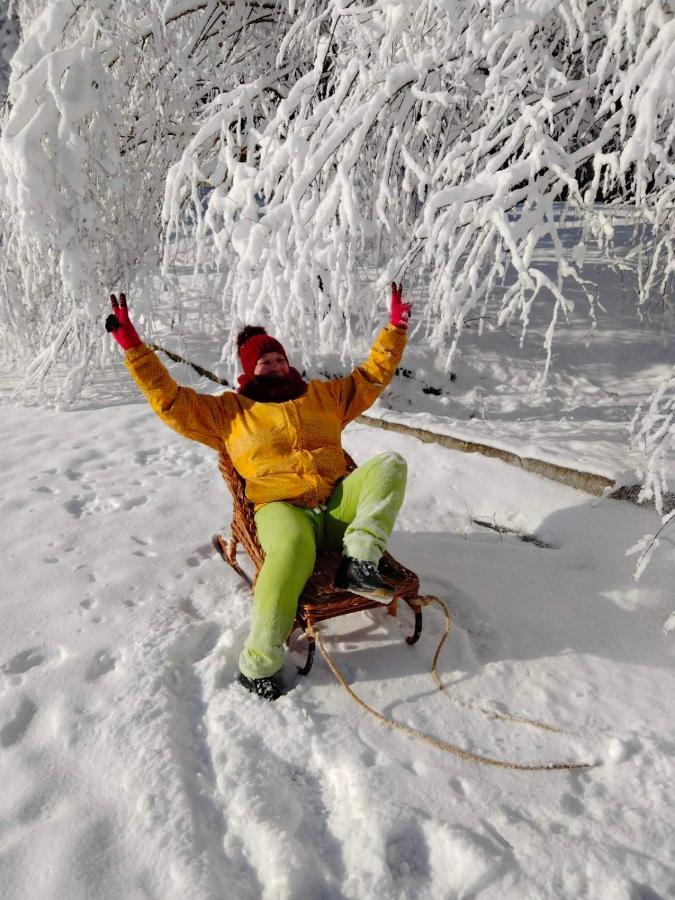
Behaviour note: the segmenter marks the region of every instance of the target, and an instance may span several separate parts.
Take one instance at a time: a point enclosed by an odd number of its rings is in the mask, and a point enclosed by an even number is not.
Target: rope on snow
[[[314,625],[310,634],[315,638],[326,663],[336,679],[354,701],[380,722],[434,748],[480,764],[500,768],[521,771],[547,771],[588,769],[601,765],[600,761],[586,762],[553,762],[538,764],[525,764],[507,760],[500,760],[473,753],[449,742],[429,735],[386,716],[376,710],[368,704],[350,687],[325,646],[319,628]],[[432,676],[442,692],[448,694],[437,675],[436,666],[443,645],[451,628],[451,617],[444,603],[438,597],[429,597],[426,603],[437,602],[445,613],[445,628],[435,654],[432,666]],[[480,708],[487,715],[560,733],[560,730],[540,722]]]

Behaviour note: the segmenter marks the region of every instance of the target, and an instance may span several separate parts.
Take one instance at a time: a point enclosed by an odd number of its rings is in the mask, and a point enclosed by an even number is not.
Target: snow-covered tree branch
[[[633,549],[640,553],[634,575],[638,578],[661,543],[672,538],[672,522],[675,518],[675,508],[664,508],[664,500],[668,487],[666,476],[666,459],[675,449],[675,372],[662,381],[649,399],[646,410],[638,408],[631,424],[632,439],[642,451],[643,467],[639,474],[643,483],[639,500],[652,500],[658,513],[662,516],[662,525],[656,535],[648,535]]]
[[[222,35],[214,42],[212,30],[220,17],[227,16],[231,52],[246,53],[244,35],[252,9],[248,4],[168,4],[164,25],[152,3],[74,3],[59,0],[31,18],[24,3],[24,40],[13,57],[8,110],[2,128],[0,182],[2,201],[0,219],[3,247],[0,301],[9,346],[32,357],[28,381],[41,382],[57,352],[74,363],[69,380],[61,388],[61,401],[75,397],[95,353],[101,348],[100,321],[102,298],[112,286],[132,284],[160,258],[163,230],[161,207],[168,166],[177,158],[193,133],[198,112],[208,97],[221,91],[217,66],[210,57],[227,49]],[[266,17],[256,3],[258,28]],[[242,63],[238,59],[230,67],[236,78]]]
[[[366,328],[372,312],[360,317],[358,260],[387,261],[381,282],[423,264],[430,277],[426,335],[439,350],[449,341],[448,366],[467,313],[478,305],[495,302],[494,286],[508,271],[516,276],[498,301],[500,323],[519,315],[525,330],[533,301],[551,304],[550,346],[556,322],[568,305],[565,284],[581,285],[593,314],[593,293],[576,263],[563,252],[554,202],[562,198],[594,238],[610,244],[613,230],[606,206],[596,208],[597,199],[629,203],[637,219],[647,222],[660,241],[651,282],[662,259],[661,278],[672,269],[672,83],[667,74],[672,63],[675,21],[660,4],[550,3],[377,3],[368,8],[340,2],[304,5],[280,44],[275,64],[303,61],[286,97],[270,102],[268,76],[258,76],[213,99],[200,118],[200,128],[169,173],[164,218],[176,229],[184,204],[201,182],[213,187],[211,202],[197,232],[200,243],[211,231],[230,273],[228,289],[238,320],[251,313],[279,319],[280,309],[301,325],[301,340],[323,338],[333,347],[350,327]],[[557,266],[553,277],[531,262],[536,248],[544,240],[553,241]]]
[[[662,1],[510,0],[506,2],[423,0],[397,2],[198,0],[104,2],[56,0],[46,4],[21,3],[23,42],[15,55],[0,143],[1,223],[4,253],[0,304],[13,348],[38,360],[31,371],[39,379],[57,351],[84,369],[101,346],[99,319],[106,290],[121,283],[129,288],[160,260],[170,272],[178,236],[191,243],[197,268],[215,253],[227,280],[220,302],[234,330],[243,319],[263,318],[299,349],[316,346],[350,352],[352,343],[373,326],[375,294],[364,294],[364,269],[378,269],[381,284],[395,276],[412,282],[423,272],[421,329],[448,367],[468,313],[490,311],[501,324],[519,319],[524,334],[533,304],[549,305],[551,324],[544,343],[550,352],[555,329],[580,289],[594,322],[595,292],[583,273],[584,245],[597,241],[611,253],[614,209],[636,224],[639,302],[645,303],[655,285],[665,294],[673,274],[675,15]],[[584,227],[580,242],[571,256],[560,238],[562,200],[567,220]],[[533,261],[542,243],[552,246],[553,267]],[[232,359],[231,338],[223,348],[223,360]],[[65,394],[78,391],[78,375]]]

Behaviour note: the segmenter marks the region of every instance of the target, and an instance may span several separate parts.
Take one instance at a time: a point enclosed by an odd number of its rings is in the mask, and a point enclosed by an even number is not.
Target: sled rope
[[[421,606],[427,606],[434,602],[442,609],[445,619],[445,625],[444,632],[438,645],[432,662],[431,675],[439,690],[452,702],[466,709],[479,711],[491,718],[520,724],[555,733],[564,734],[570,733],[554,726],[537,720],[507,713],[503,713],[481,706],[477,706],[452,696],[442,682],[437,671],[437,665],[441,652],[452,626],[452,619],[446,604],[437,596],[430,595],[420,599]]]
[[[320,629],[315,625],[310,632],[317,642],[323,658],[336,679],[354,701],[378,720],[392,728],[400,731],[410,737],[445,752],[453,754],[463,759],[492,767],[522,771],[543,771],[589,769],[600,765],[600,761],[588,762],[554,762],[539,764],[526,764],[505,760],[500,760],[473,753],[451,743],[427,734],[388,717],[376,710],[359,697],[346,681],[323,642]],[[442,640],[441,646],[449,630],[446,619],[447,628]]]
[[[494,767],[523,771],[544,771],[586,769],[598,766],[601,762],[578,763],[556,762],[541,764],[524,764],[503,760],[498,760],[472,753],[448,742],[431,736],[387,717],[377,711],[360,698],[347,683],[324,644],[319,628],[316,624],[306,628],[306,636],[314,638],[318,644],[323,658],[338,682],[356,703],[381,722],[435,748],[455,755],[463,759]],[[449,694],[438,677],[437,665],[441,650],[451,629],[452,622],[450,614],[445,603],[435,596],[419,597],[420,605],[425,606],[435,602],[441,606],[445,617],[445,627],[433,659],[431,674],[439,689],[450,700],[470,709],[475,708],[470,704],[458,701]],[[483,712],[489,716],[561,733],[560,730],[539,722],[478,707]],[[252,590],[252,580],[248,575],[236,562],[235,545],[230,541],[225,555],[219,547],[222,558],[229,563]]]

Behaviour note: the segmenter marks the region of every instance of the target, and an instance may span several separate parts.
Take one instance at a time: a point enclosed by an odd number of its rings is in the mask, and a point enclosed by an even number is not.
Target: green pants
[[[255,515],[258,538],[265,553],[265,560],[255,584],[251,628],[239,661],[241,672],[249,678],[259,678],[276,673],[283,663],[285,642],[292,628],[300,594],[314,567],[317,549],[342,547],[344,555],[377,563],[384,552],[404,496],[407,473],[406,461],[398,454],[387,452],[373,458],[340,481],[325,506],[314,509],[296,506],[286,502],[273,502],[265,505]]]

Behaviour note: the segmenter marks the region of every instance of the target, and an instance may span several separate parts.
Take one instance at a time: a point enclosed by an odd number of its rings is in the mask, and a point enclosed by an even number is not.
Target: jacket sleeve
[[[393,378],[407,342],[406,331],[387,324],[379,334],[372,346],[367,360],[355,369],[350,375],[328,383],[332,391],[338,394],[335,398],[342,412],[342,427],[369,408]]]
[[[182,387],[177,384],[154,352],[142,345],[128,350],[125,355],[125,364],[135,381],[155,412],[163,422],[183,436],[207,445],[218,451],[222,449],[234,412],[233,393],[227,392],[217,396],[199,393],[189,387]]]

